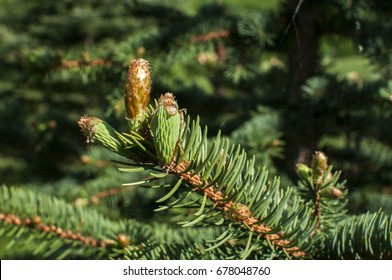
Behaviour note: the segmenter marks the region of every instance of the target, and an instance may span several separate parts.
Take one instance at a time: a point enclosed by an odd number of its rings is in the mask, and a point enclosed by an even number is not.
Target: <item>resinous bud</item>
[[[149,102],[151,87],[151,78],[148,61],[141,59],[132,60],[129,64],[127,78],[125,85],[124,92],[124,102],[126,114],[126,119],[128,120],[131,131],[139,132],[142,130],[144,122],[146,118],[146,114],[147,108]]]

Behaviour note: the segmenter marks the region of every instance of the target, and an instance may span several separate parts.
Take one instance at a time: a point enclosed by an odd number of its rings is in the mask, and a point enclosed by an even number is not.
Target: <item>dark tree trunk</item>
[[[293,20],[287,35],[287,47],[289,74],[289,79],[287,101],[287,108],[285,124],[286,148],[285,169],[292,178],[295,178],[295,164],[299,162],[308,162],[315,148],[317,140],[317,130],[313,109],[306,105],[301,94],[301,88],[310,77],[317,75],[319,68],[319,42],[318,19],[321,11],[320,6],[320,2],[313,0],[304,0]],[[299,4],[299,0],[288,0],[286,10],[291,17],[295,12]]]

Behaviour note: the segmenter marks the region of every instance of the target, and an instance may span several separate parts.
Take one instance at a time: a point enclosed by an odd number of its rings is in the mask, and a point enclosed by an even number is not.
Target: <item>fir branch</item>
[[[132,130],[130,134],[120,133],[111,128],[104,133],[96,129],[98,125],[87,125],[88,129],[83,129],[86,135],[113,151],[134,161],[136,157],[128,152],[140,154],[135,163],[128,164],[134,168],[123,168],[124,171],[141,172],[158,167],[166,171],[158,174],[150,172],[150,179],[122,185],[129,186],[144,184],[153,180],[158,182],[154,189],[170,189],[165,195],[155,202],[160,203],[167,201],[180,192],[185,194],[157,210],[189,208],[196,209],[191,220],[186,217],[178,222],[185,227],[192,227],[198,224],[224,226],[228,229],[215,239],[214,244],[204,251],[208,252],[217,249],[223,244],[233,242],[242,247],[239,257],[246,258],[251,255],[255,249],[265,250],[265,244],[273,251],[281,251],[289,258],[293,257],[300,258],[324,255],[331,248],[325,248],[326,244],[331,240],[339,227],[343,226],[347,192],[344,187],[345,182],[339,183],[340,172],[332,172],[332,166],[328,166],[326,154],[316,151],[310,168],[303,164],[299,165],[297,170],[301,180],[299,184],[299,196],[295,194],[293,188],[281,188],[278,177],[269,182],[267,169],[256,168],[255,158],[249,159],[247,153],[239,146],[231,144],[229,139],[220,137],[220,131],[211,143],[207,138],[207,128],[202,129],[197,118],[193,121],[189,116],[186,120],[172,93],[167,93],[155,102],[155,107],[145,111],[147,121],[143,125],[144,137]],[[178,180],[172,187],[157,180],[172,174]],[[168,247],[157,246],[154,256],[159,256],[163,252],[169,256]],[[191,193],[199,194],[196,199],[188,199]],[[197,244],[193,244],[195,249],[192,253],[200,254]],[[105,128],[108,125],[99,120],[99,124]],[[131,145],[125,149],[120,147],[124,145]],[[182,246],[180,250],[180,254],[184,253]]]
[[[327,232],[334,228],[343,218],[343,216],[346,212],[347,197],[347,191],[345,188],[345,181],[339,183],[340,172],[332,172],[332,166],[328,166],[326,156],[323,152],[317,151],[313,156],[311,168],[303,164],[297,164],[297,174],[301,180],[298,183],[300,194],[305,201],[313,210],[313,216],[316,222],[316,227],[312,235],[315,235],[320,232]]]
[[[121,249],[128,246],[141,246],[137,242],[137,234],[129,238],[131,232],[123,224],[111,221],[105,218],[96,212],[90,209],[84,209],[80,207],[75,207],[61,200],[57,199],[45,194],[37,194],[30,190],[25,190],[17,188],[2,186],[0,189],[0,222],[4,225],[0,235],[13,233],[18,231],[18,235],[11,235],[12,241],[14,243],[22,240],[23,234],[28,233],[29,236],[40,241],[40,245],[35,249],[35,254],[41,253],[47,250],[44,254],[45,258],[56,255],[56,258],[66,258],[67,256],[76,257],[79,253],[81,257],[106,258],[113,253],[114,248]],[[136,228],[140,226],[133,222],[133,227]],[[135,243],[131,245],[129,241],[125,242],[125,240],[131,240]],[[124,236],[124,232],[129,233]]]
[[[322,214],[322,210],[321,205],[322,199],[321,194],[322,190],[322,178],[324,177],[328,167],[327,162],[327,158],[323,152],[317,151],[314,155],[312,161],[312,171],[314,187],[315,198],[314,201],[314,215],[316,219],[316,227],[313,233],[313,235],[320,231],[322,226],[321,224]]]
[[[214,203],[214,208],[225,213],[227,215],[234,206],[238,206],[238,204],[233,201],[227,199],[223,192],[215,189],[209,182],[202,179],[200,175],[195,174],[191,171],[185,171],[189,169],[189,163],[183,162],[173,168],[170,168],[170,173],[177,176],[193,187],[192,191],[200,193],[201,195],[205,195]],[[246,205],[240,205],[242,206],[240,211],[247,214],[242,214],[235,218],[235,221],[243,224],[257,235],[262,236],[267,240],[279,247],[283,247],[283,250],[295,257],[304,257],[305,253],[297,246],[290,247],[290,241],[284,238],[284,233],[282,232],[275,234],[270,234],[272,228],[264,224],[259,224],[259,219],[252,214]]]
[[[184,121],[183,110],[180,110],[174,97],[171,93],[166,93],[157,101],[155,110],[147,110],[146,119],[150,120],[151,124],[145,123],[144,127],[150,129],[151,138],[145,138],[133,131],[129,134],[121,134],[117,132],[107,124],[97,118],[83,118],[78,122],[89,141],[96,139],[101,144],[113,151],[134,160],[132,145],[144,153],[144,157],[137,158],[141,168],[144,164],[158,161],[159,166],[169,174],[175,175],[179,179],[173,188],[157,202],[162,202],[170,198],[184,185],[191,186],[184,191],[199,193],[201,198],[191,203],[200,209],[195,213],[196,217],[192,221],[183,222],[183,226],[192,226],[204,220],[215,217],[219,212],[223,213],[224,220],[230,220],[229,224],[235,224],[244,231],[233,231],[216,244],[222,244],[234,236],[242,237],[247,231],[251,241],[256,235],[256,240],[263,238],[272,246],[282,249],[285,253],[294,257],[305,257],[305,251],[301,250],[299,244],[305,245],[304,240],[300,241],[299,233],[307,234],[315,225],[307,219],[308,211],[298,203],[298,198],[292,196],[292,189],[284,190],[280,188],[279,182],[276,178],[273,183],[267,182],[267,171],[255,168],[255,159],[248,160],[246,152],[239,146],[231,145],[229,139],[221,139],[220,134],[214,139],[213,145],[209,148],[205,129],[203,133],[198,120],[191,122],[190,118]],[[124,136],[130,137],[131,148],[126,149],[122,147]],[[148,180],[123,185],[129,186],[145,184]],[[243,256],[249,255],[252,249],[247,244]],[[154,181],[163,176],[151,174]],[[212,207],[205,207],[207,199],[212,203]],[[128,73],[134,76],[138,69],[134,69]],[[152,141],[155,149],[148,148]],[[286,208],[291,202],[293,208]],[[173,203],[173,208],[181,199]],[[136,68],[143,66],[135,64]]]
[[[20,227],[24,227],[28,229],[32,229],[36,231],[48,234],[54,237],[58,237],[64,240],[70,240],[74,241],[79,242],[80,245],[105,248],[107,246],[113,245],[117,242],[111,239],[106,239],[102,240],[89,236],[85,236],[80,232],[74,232],[70,229],[64,229],[54,224],[46,224],[41,221],[41,217],[37,215],[33,216],[30,218],[27,217],[23,218],[19,216],[9,213],[4,213],[0,212],[0,221],[9,224]]]
[[[392,215],[384,213],[381,209],[377,213],[368,213],[361,215],[351,217],[346,220],[340,225],[336,229],[333,233],[332,238],[325,240],[325,246],[328,250],[329,258],[348,259],[392,259]]]

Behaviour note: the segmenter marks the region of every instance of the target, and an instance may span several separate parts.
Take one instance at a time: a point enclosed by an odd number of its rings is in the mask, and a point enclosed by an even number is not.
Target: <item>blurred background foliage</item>
[[[154,211],[154,201],[159,195],[154,192],[132,188],[115,191],[122,183],[130,180],[129,175],[120,174],[109,160],[116,157],[94,146],[87,146],[76,123],[81,115],[86,114],[104,118],[120,131],[126,129],[122,99],[127,66],[130,59],[142,57],[150,61],[153,81],[153,98],[170,90],[191,116],[199,115],[212,136],[219,130],[241,145],[262,164],[281,177],[284,185],[295,185],[295,164],[309,161],[314,150],[324,150],[335,169],[341,169],[343,178],[347,179],[351,195],[351,212],[359,213],[384,207],[384,211],[392,211],[392,48],[392,2],[376,0],[325,0],[321,1],[275,0],[214,1],[210,0],[132,0],[122,1],[100,0],[0,0],[0,183],[34,189],[55,195],[77,205],[96,207],[113,219],[124,217],[147,221],[161,218]]]

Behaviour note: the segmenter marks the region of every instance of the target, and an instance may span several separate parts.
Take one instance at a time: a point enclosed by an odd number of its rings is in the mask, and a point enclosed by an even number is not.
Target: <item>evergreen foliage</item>
[[[180,1],[133,0],[116,2],[104,0],[31,1],[5,0],[0,4],[0,155],[0,237],[0,258],[207,259],[391,259],[391,253],[392,166],[391,111],[391,43],[390,35],[392,5],[386,1],[304,1],[292,0],[263,2],[251,0],[233,4],[202,0]],[[79,124],[91,145],[85,146],[75,122],[85,113]],[[155,75],[149,76],[147,62],[139,57],[147,58]],[[143,61],[145,68],[133,63]]]

